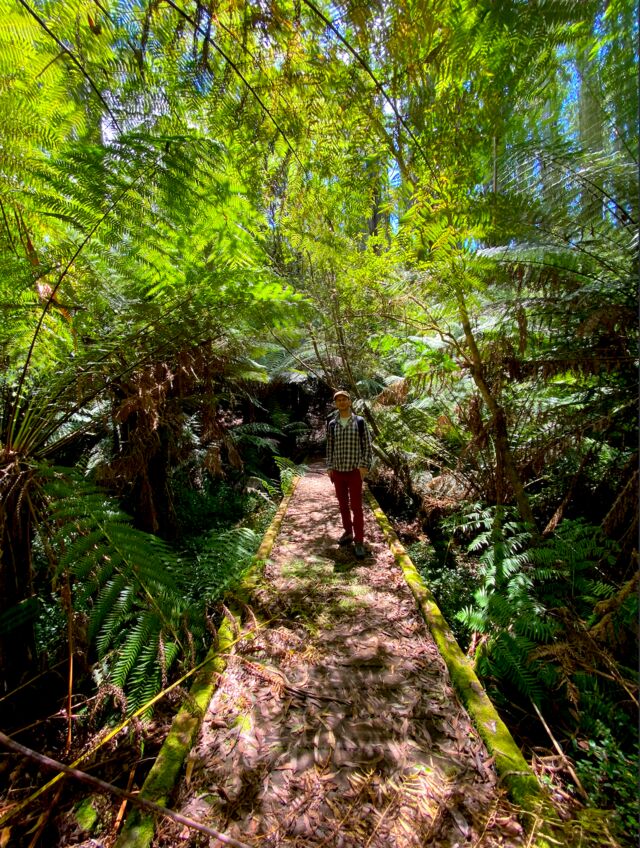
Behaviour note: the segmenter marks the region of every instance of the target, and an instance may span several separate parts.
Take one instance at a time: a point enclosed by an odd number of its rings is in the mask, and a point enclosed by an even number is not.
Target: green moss
[[[74,816],[79,827],[83,830],[92,833],[98,821],[99,814],[95,806],[93,797],[88,797],[79,802],[74,811]]]
[[[367,605],[352,598],[344,598],[339,601],[338,602],[337,606],[340,613],[353,613],[360,609],[365,608]]]
[[[121,835],[116,844],[116,848],[141,848],[150,844],[154,836],[155,826],[153,817],[139,809],[134,809],[127,818],[125,826]]]
[[[237,716],[233,722],[233,726],[239,729],[240,732],[243,733],[251,731],[252,727],[252,722],[250,714],[244,713]]]

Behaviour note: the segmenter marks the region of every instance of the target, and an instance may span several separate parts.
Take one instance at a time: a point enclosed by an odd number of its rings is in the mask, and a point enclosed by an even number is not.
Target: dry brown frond
[[[621,633],[620,628],[616,626],[615,615],[620,609],[628,597],[637,590],[640,579],[640,572],[637,573],[611,598],[598,602],[594,608],[595,613],[601,619],[589,629],[589,633],[596,641],[616,647],[626,641]]]
[[[120,710],[122,717],[126,716],[127,708],[127,699],[122,689],[110,683],[103,683],[99,688],[93,705],[90,714],[90,721],[93,723],[97,714],[109,697],[113,698],[114,703]]]
[[[397,406],[406,402],[408,396],[409,384],[406,379],[400,379],[383,389],[374,399],[375,404],[382,406]]]

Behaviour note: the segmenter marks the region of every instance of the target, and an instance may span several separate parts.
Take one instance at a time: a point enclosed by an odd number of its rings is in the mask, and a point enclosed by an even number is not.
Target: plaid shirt
[[[328,427],[327,438],[326,462],[328,470],[333,470],[344,472],[353,470],[362,467],[370,469],[372,458],[371,436],[367,425],[364,421],[362,445],[356,416],[352,414],[349,423],[343,426],[338,418],[334,419],[335,423],[330,423]]]

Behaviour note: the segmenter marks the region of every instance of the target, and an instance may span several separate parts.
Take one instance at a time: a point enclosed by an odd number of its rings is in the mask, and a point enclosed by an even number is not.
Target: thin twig
[[[305,5],[328,26],[336,36],[363,69],[372,81],[376,89],[382,96],[393,112],[396,118],[416,147],[428,167],[438,189],[442,190],[441,182],[431,160],[420,142],[398,109],[394,101],[387,93],[386,89],[373,72],[370,66],[361,55],[341,33],[333,21],[329,18],[310,0],[301,0]]]
[[[23,0],[17,0],[24,8],[38,23],[47,34],[53,39],[63,52],[79,70],[88,82],[109,115],[118,132],[122,132],[121,128],[116,118],[102,94],[99,88],[82,64],[76,57],[72,51],[57,37],[47,25],[45,21]]]
[[[562,759],[577,788],[585,799],[588,800],[588,796],[581,782],[571,764],[560,745],[554,737],[550,729],[537,705],[533,702],[532,702],[534,709],[547,733],[554,747]]]
[[[123,799],[121,803],[120,807],[113,826],[113,834],[116,836],[124,820],[124,815],[127,807],[128,799]],[[136,762],[130,770],[126,791],[130,792],[133,786],[137,764]]]
[[[70,776],[101,791],[126,800],[139,807],[164,816],[191,829],[197,830],[217,839],[221,842],[239,848],[250,848],[247,844],[214,829],[206,826],[135,794],[122,789],[77,769],[72,768],[22,745],[12,740],[0,731],[0,742],[11,750],[24,756],[36,762],[43,767],[53,769]]]
[[[200,33],[203,37],[227,63],[255,98],[264,112],[270,120],[299,164],[303,167],[303,164],[288,137],[266,104],[262,99],[256,89],[249,81],[240,68],[224,50],[220,46],[202,27],[198,22],[183,9],[172,0],[165,0],[166,3],[194,27],[194,31]]]

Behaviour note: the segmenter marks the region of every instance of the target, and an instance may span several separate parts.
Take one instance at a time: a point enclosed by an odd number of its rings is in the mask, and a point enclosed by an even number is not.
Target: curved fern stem
[[[302,163],[297,154],[288,137],[258,93],[245,76],[240,69],[220,46],[215,42],[207,31],[203,30],[202,26],[172,0],[166,0],[167,4],[192,25],[196,31],[202,35],[205,39],[228,64],[234,72],[251,93],[283,139],[296,160],[302,167]]]
[[[86,79],[106,110],[118,132],[122,132],[118,121],[105,100],[96,84],[83,66],[71,51],[51,30],[43,19],[23,0],[17,0],[23,7],[37,22],[42,28],[56,43],[64,54],[66,54]]]

